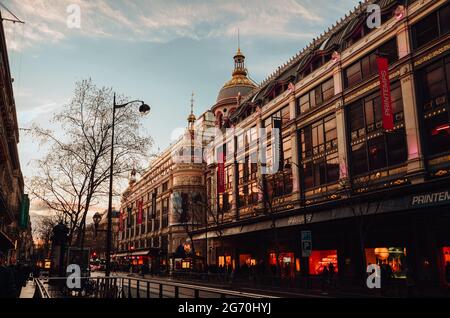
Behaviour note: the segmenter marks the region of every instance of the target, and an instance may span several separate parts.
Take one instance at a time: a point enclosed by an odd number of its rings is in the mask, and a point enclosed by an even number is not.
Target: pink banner
[[[138,211],[137,220],[137,224],[141,225],[143,220],[143,202],[142,200],[138,200],[137,203]]]
[[[389,68],[388,59],[383,57],[378,57],[377,60],[380,82],[380,92],[382,104],[382,108],[383,128],[386,130],[394,130],[394,122],[392,108],[392,104],[390,84],[389,73]]]
[[[218,152],[218,162],[217,181],[217,190],[219,194],[221,194],[225,192],[225,157],[223,151],[219,151],[221,152]]]

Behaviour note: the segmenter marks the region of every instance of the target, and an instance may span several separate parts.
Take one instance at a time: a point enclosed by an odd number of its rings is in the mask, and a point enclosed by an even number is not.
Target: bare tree
[[[48,147],[47,154],[41,159],[37,161],[38,174],[32,178],[30,189],[33,195],[44,202],[49,209],[63,214],[69,220],[69,242],[73,243],[75,236],[77,245],[82,246],[84,242],[84,232],[87,214],[92,207],[101,204],[108,192],[108,187],[110,160],[112,124],[112,110],[113,92],[112,88],[98,87],[90,79],[76,82],[74,95],[68,104],[64,106],[60,112],[54,115],[53,122],[62,128],[58,131],[47,130],[38,126],[33,126],[31,130],[32,134]],[[116,116],[114,148],[115,150],[113,175],[122,180],[131,170],[142,162],[152,142],[150,137],[144,137],[139,134],[140,122],[137,110],[130,107],[117,111]],[[125,97],[118,97],[118,103],[124,101]]]
[[[41,241],[42,243],[42,256],[45,257],[48,253],[50,249],[51,243],[51,239],[53,235],[53,229],[56,224],[63,220],[63,216],[60,214],[54,214],[50,215],[44,215],[34,216],[35,220],[33,226],[33,237]]]

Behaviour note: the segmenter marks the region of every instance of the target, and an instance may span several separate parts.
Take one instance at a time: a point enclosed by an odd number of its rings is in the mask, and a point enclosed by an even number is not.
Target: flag
[[[142,224],[143,214],[143,203],[142,199],[137,201],[138,213],[137,220],[137,224],[140,225]]]
[[[219,194],[221,194],[225,192],[225,157],[222,146],[221,148],[218,148],[217,155],[218,162],[217,181],[217,190]]]
[[[119,232],[121,232],[124,230],[123,217],[124,212],[125,214],[125,209],[122,214],[122,212],[120,212],[119,219]]]
[[[394,126],[394,122],[392,108],[391,91],[390,87],[389,70],[388,59],[384,57],[377,57],[377,62],[380,81],[380,93],[382,104],[382,108],[383,128],[386,130],[393,130]]]

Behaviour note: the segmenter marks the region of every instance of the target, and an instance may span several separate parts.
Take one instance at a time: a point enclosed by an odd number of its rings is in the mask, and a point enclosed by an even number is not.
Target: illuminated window
[[[366,248],[366,259],[367,265],[375,264],[380,266],[382,271],[385,271],[388,276],[391,272],[393,278],[406,278],[406,248],[402,247],[380,247],[376,248]]]
[[[182,269],[190,269],[191,267],[191,263],[188,261],[183,261],[182,264]]]
[[[337,250],[323,250],[321,251],[312,251],[311,255],[309,258],[309,275],[321,275],[325,267],[327,267],[329,271],[333,267],[336,274],[338,271],[338,265]]]

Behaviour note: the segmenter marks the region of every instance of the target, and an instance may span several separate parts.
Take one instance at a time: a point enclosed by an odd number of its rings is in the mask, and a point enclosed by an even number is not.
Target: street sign
[[[311,256],[312,248],[312,235],[311,231],[301,231],[301,243],[302,253],[302,257],[309,257]]]

